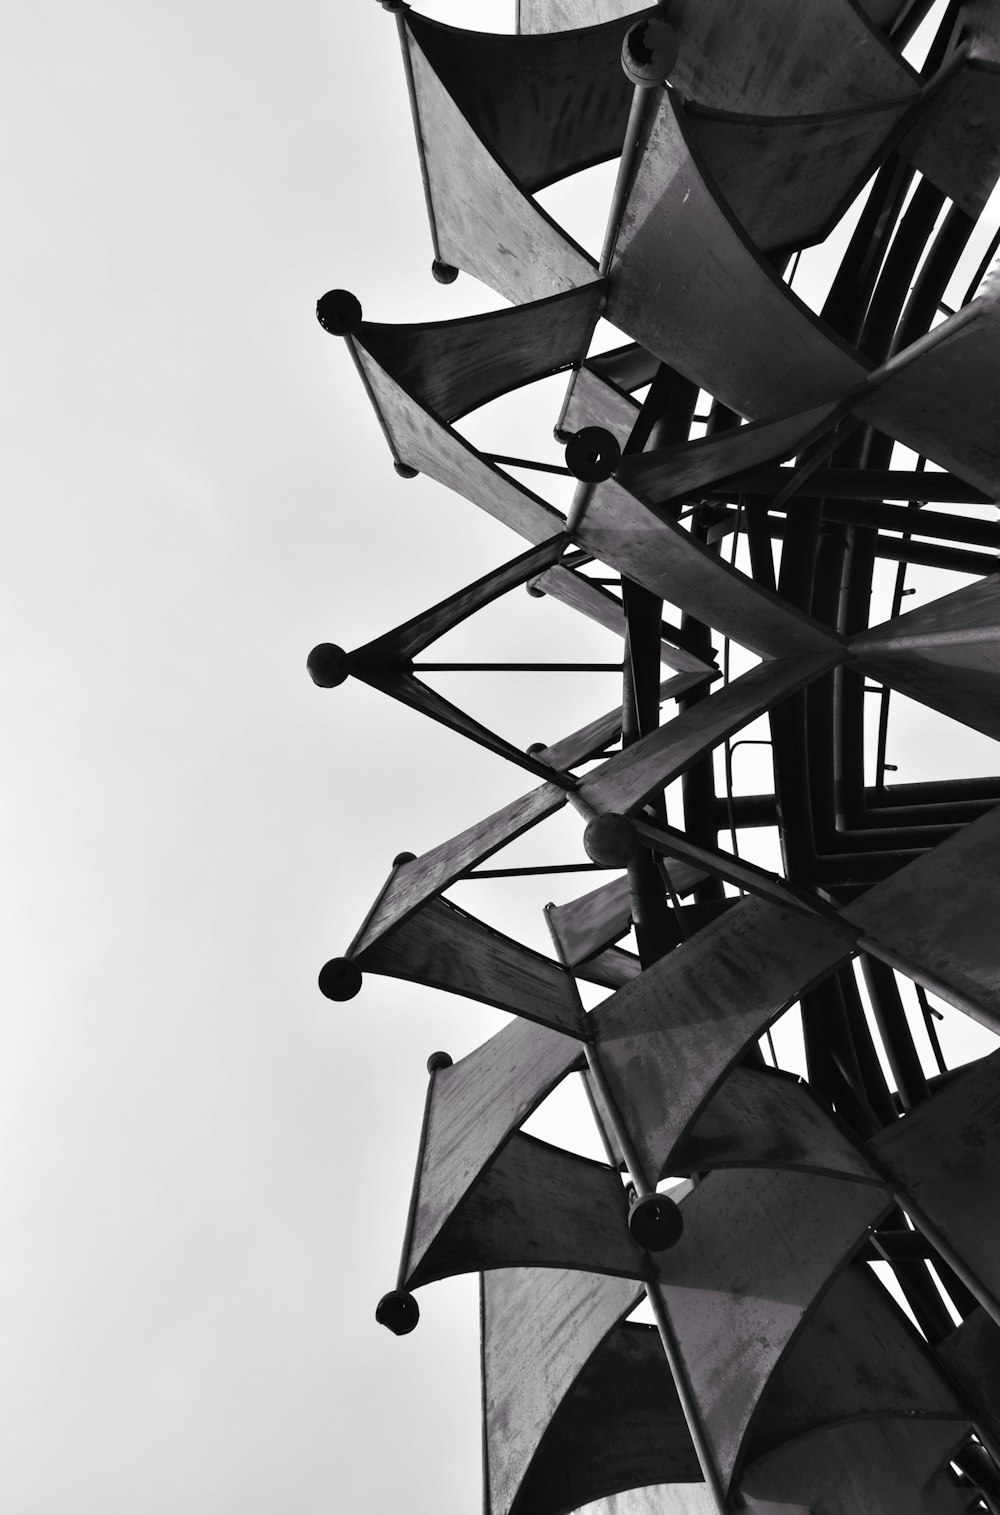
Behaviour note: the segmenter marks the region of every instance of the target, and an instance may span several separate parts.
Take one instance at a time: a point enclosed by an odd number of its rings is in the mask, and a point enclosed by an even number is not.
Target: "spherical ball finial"
[[[449,1067],[453,1065],[453,1060],[450,1055],[446,1052],[440,1050],[432,1053],[427,1060],[427,1070],[429,1074]]]
[[[439,283],[445,285],[451,284],[457,279],[459,270],[455,267],[440,260],[436,259],[432,262],[432,276]]]
[[[325,963],[318,976],[319,988],[326,998],[339,1002],[345,1002],[356,996],[362,987],[363,977],[361,970],[353,959],[341,957],[332,959]]]
[[[662,17],[652,17],[635,22],[628,30],[623,41],[621,60],[625,75],[636,85],[647,87],[662,83],[675,67],[678,55],[678,43],[676,33]]]
[[[416,860],[416,854],[410,851],[401,851],[395,855],[392,861],[393,867],[399,867]]]
[[[375,1316],[377,1322],[399,1336],[411,1333],[419,1322],[419,1305],[413,1295],[403,1290],[397,1289],[391,1291],[383,1296],[376,1307]]]
[[[359,301],[351,292],[340,289],[334,289],[321,296],[317,303],[316,313],[320,326],[331,335],[347,336],[353,333],[362,322],[362,308]]]
[[[534,742],[527,747],[526,751],[529,756],[538,757],[547,750],[547,744],[542,742]]]
[[[419,476],[419,470],[405,463],[400,460],[396,459],[393,464],[394,469],[397,475],[404,479],[411,479]]]
[[[613,475],[621,458],[621,448],[612,433],[601,427],[585,427],[573,435],[566,444],[565,457],[567,467],[576,478],[584,482],[595,483],[605,481]]]
[[[584,848],[593,862],[607,867],[624,868],[635,862],[640,850],[639,839],[632,821],[626,816],[611,813],[597,816],[588,823],[584,833]]]
[[[331,688],[336,687],[345,681],[350,671],[350,655],[336,644],[324,643],[313,647],[307,659],[307,669],[314,683],[320,688]]]
[[[631,1236],[638,1246],[648,1251],[663,1251],[672,1248],[679,1240],[683,1230],[683,1217],[679,1206],[669,1196],[654,1192],[634,1200],[629,1208],[628,1225]]]

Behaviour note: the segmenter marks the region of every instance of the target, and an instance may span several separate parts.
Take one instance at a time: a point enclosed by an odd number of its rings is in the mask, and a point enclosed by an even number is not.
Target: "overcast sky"
[[[4,693],[8,737],[3,765],[5,1005],[0,1036],[0,1501],[15,1515],[316,1515],[336,1511],[463,1515],[480,1505],[476,1284],[463,1279],[422,1292],[422,1328],[400,1341],[373,1324],[374,1303],[395,1278],[431,1049],[462,1055],[500,1026],[502,1016],[429,991],[374,978],[349,1006],[330,1005],[315,989],[319,965],[347,945],[399,849],[424,850],[532,786],[520,772],[357,684],[318,692],[303,671],[307,650],[320,639],[356,646],[521,551],[517,538],[427,480],[399,481],[344,349],[315,325],[315,298],[333,284],[353,289],[374,319],[427,319],[501,304],[467,277],[445,290],[433,283],[420,180],[393,20],[372,0],[56,4],[8,15],[0,107],[6,116],[4,321]],[[485,656],[615,657],[614,644],[558,607],[520,595],[515,611],[482,616],[471,641]],[[614,679],[555,691],[546,680],[503,692],[506,732],[518,741],[553,740],[615,702]],[[580,892],[579,883],[513,897],[507,885],[470,885],[461,899],[544,947],[540,904]],[[549,457],[559,382],[544,404],[510,401],[481,426]],[[519,855],[581,859],[578,821],[562,815]],[[476,3],[476,24],[511,30],[513,3]],[[455,21],[464,7],[439,0],[426,13]]]

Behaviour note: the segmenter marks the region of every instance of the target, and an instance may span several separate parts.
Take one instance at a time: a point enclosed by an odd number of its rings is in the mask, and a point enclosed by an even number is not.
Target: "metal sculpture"
[[[511,304],[488,315],[421,325],[374,325],[343,290],[318,301],[320,324],[345,339],[400,475],[428,474],[502,522],[530,545],[493,573],[353,652],[323,644],[308,659],[317,685],[359,678],[526,771],[527,793],[421,857],[401,853],[351,945],[320,972],[323,993],[347,1001],[373,972],[424,983],[511,1012],[508,1026],[460,1063],[435,1053],[397,1287],[379,1302],[377,1319],[401,1335],[418,1324],[415,1287],[461,1271],[481,1273],[486,1515],[552,1515],[627,1489],[660,1485],[658,1509],[899,1515],[1000,1508],[1000,1053],[949,1070],[935,1038],[933,996],[1000,1033],[1000,778],[940,782],[888,784],[884,734],[892,690],[1000,738],[1000,523],[1000,286],[987,275],[1000,237],[993,237],[960,302],[943,303],[1000,172],[1000,8],[986,0],[947,4],[919,72],[901,52],[931,8],[928,0],[682,0],[640,10],[631,0],[519,0],[516,35],[456,31],[385,0],[396,17],[423,171],[437,280],[471,273]],[[621,703],[555,744],[523,751],[423,683],[421,655],[445,632],[517,587],[555,597],[623,637]],[[446,890],[566,804],[577,811],[586,854],[613,876],[548,915],[554,955],[543,956],[449,902]],[[569,381],[557,427],[577,489],[568,518],[514,478],[515,458],[483,454],[453,424],[501,393],[563,370]],[[537,191],[581,169],[620,159],[602,255],[595,261],[538,204]],[[581,1072],[607,1149],[603,1164],[537,1140],[520,1129],[541,1100],[570,1073]],[[818,315],[791,290],[796,257],[825,238],[859,195],[861,209]],[[732,793],[731,738],[764,712],[770,719],[774,793]],[[808,1080],[764,1062],[760,1040],[790,1006],[802,1021]],[[910,565],[965,574],[966,585],[903,614]],[[741,858],[740,836],[761,824],[780,831],[781,876]],[[940,1072],[928,1077],[900,996],[901,979],[915,983]],[[898,564],[891,618],[868,625],[875,563]],[[760,659],[738,678],[719,665],[711,633]],[[615,350],[591,353],[601,315],[629,339]],[[862,734],[876,721],[877,782],[865,784]],[[685,825],[668,825],[664,788],[682,782]],[[867,1266],[887,1262],[910,1320]],[[579,980],[608,992],[585,1012]],[[728,783],[719,794],[711,755],[722,749]],[[656,1327],[627,1319],[645,1297]]]

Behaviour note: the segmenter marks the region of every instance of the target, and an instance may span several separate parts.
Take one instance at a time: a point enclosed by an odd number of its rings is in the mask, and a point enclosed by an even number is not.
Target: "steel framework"
[[[1000,171],[1000,7],[990,0],[680,0],[640,10],[631,0],[519,0],[516,35],[455,30],[386,0],[399,29],[439,282],[470,273],[510,303],[491,314],[414,326],[369,323],[354,296],[335,289],[318,301],[319,323],[345,340],[400,475],[428,474],[506,525],[529,545],[497,570],[356,650],[317,646],[308,669],[323,688],[355,676],[523,769],[533,785],[522,797],[420,857],[401,853],[350,946],[319,974],[328,998],[350,1000],[372,972],[427,984],[511,1012],[506,1027],[461,1062],[434,1054],[397,1286],[378,1303],[377,1319],[400,1335],[417,1325],[416,1287],[459,1272],[481,1273],[486,1515],[556,1515],[623,1490],[660,1485],[658,1510],[898,1515],[1000,1510],[1000,1052],[948,1068],[937,1030],[942,1004],[1000,1033],[1000,778],[965,778],[960,747],[946,781],[891,784],[886,742],[893,691],[993,738],[1000,737],[1000,521],[1000,293],[984,211]],[[520,586],[557,599],[622,637],[621,701],[557,743],[523,750],[434,691],[420,676],[461,666],[424,660],[433,642]],[[554,953],[542,956],[446,898],[460,880],[547,870],[483,865],[566,804],[578,814],[589,866],[611,871],[594,890],[546,912]],[[566,466],[475,448],[454,423],[501,394],[563,370],[569,378],[557,430]],[[586,253],[539,205],[539,190],[614,158],[619,164],[600,259]],[[597,1164],[520,1129],[569,1073],[581,1074],[608,1156]],[[790,283],[801,250],[824,242],[852,205],[859,208],[820,312],[807,308]],[[736,795],[731,770],[739,732],[766,715],[774,790]],[[807,1077],[780,1068],[765,1037],[784,1014],[801,1017]],[[577,480],[567,517],[518,480],[530,466]],[[751,827],[778,828],[781,874],[741,857],[741,839]],[[896,564],[891,615],[869,624],[879,561]],[[930,11],[940,20],[919,70],[902,53]],[[607,672],[609,664],[541,662],[490,667]],[[610,351],[593,346],[600,317],[629,339]],[[684,824],[671,824],[664,792],[679,785]],[[931,589],[904,613],[915,565]],[[753,654],[748,671],[730,677],[729,646]],[[865,782],[865,728],[877,749],[874,782]],[[643,1298],[655,1326],[628,1321]]]

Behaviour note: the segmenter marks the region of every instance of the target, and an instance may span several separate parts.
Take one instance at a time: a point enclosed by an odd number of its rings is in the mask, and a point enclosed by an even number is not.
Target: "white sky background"
[[[436,286],[395,24],[373,1],[20,7],[8,18],[1,107],[6,117],[5,252],[3,695],[9,732],[3,764],[5,1007],[0,1034],[0,1502],[15,1515],[262,1515],[342,1511],[458,1515],[480,1506],[476,1284],[464,1279],[421,1291],[421,1329],[400,1341],[373,1323],[375,1300],[394,1283],[431,1050],[471,1051],[505,1019],[481,1007],[376,977],[345,1007],[318,995],[316,971],[348,943],[399,849],[424,850],[531,787],[530,777],[357,683],[318,692],[304,674],[305,653],[320,639],[356,646],[521,551],[523,543],[428,480],[399,481],[347,352],[314,323],[315,297],[334,284],[354,289],[371,319],[400,320],[462,314],[501,303],[471,280]],[[482,656],[615,658],[618,645],[559,607],[519,595],[514,618],[478,618]],[[553,740],[615,702],[592,677],[556,700],[551,681],[505,685],[505,731],[517,741]],[[504,884],[466,886],[462,902],[545,945],[539,905],[589,885],[571,877],[520,902]],[[578,821],[565,815],[517,846],[525,860],[583,860]],[[560,381],[545,408],[515,403],[496,425],[549,449]],[[476,4],[476,25],[511,28],[513,4]],[[469,7],[441,2],[426,13],[457,21]]]

